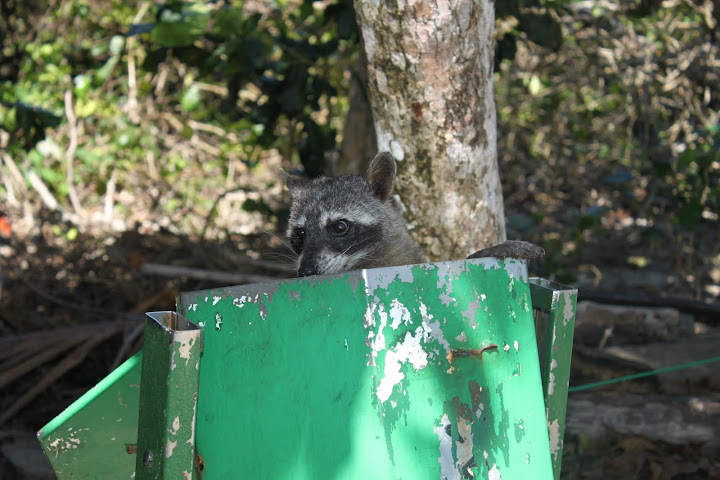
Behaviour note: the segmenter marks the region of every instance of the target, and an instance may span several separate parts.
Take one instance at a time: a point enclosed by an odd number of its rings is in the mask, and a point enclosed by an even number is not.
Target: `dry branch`
[[[218,271],[168,265],[150,263],[146,263],[141,267],[141,272],[148,275],[156,275],[170,277],[183,277],[217,282],[229,285],[253,283],[259,283],[278,280],[280,277],[274,277],[250,274],[238,274],[227,272]]]
[[[4,423],[29,403],[38,395],[66,373],[81,363],[90,352],[98,345],[127,326],[130,321],[126,319],[114,322],[105,322],[101,324],[92,324],[71,328],[77,330],[81,328],[92,333],[88,338],[61,361],[52,368],[32,387],[6,409],[0,417],[0,426]],[[43,337],[58,332],[41,332],[37,335]],[[1,343],[10,343],[14,338],[9,339]],[[67,335],[69,329],[63,329]],[[17,337],[29,337],[27,335]]]
[[[58,202],[34,171],[30,171],[28,174],[28,179],[32,187],[36,190],[45,206],[51,210],[57,210],[59,206]]]
[[[67,90],[64,97],[65,105],[65,110],[68,121],[70,142],[65,156],[66,160],[66,181],[69,199],[74,210],[77,215],[82,216],[83,212],[74,184],[74,158],[78,143],[78,138],[77,119],[74,112],[72,102],[73,102],[71,90]]]

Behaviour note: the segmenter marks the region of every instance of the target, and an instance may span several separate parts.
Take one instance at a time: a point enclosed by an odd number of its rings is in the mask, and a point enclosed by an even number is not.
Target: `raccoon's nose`
[[[312,276],[319,275],[319,268],[314,264],[308,264],[304,265],[301,265],[298,271],[298,277]]]

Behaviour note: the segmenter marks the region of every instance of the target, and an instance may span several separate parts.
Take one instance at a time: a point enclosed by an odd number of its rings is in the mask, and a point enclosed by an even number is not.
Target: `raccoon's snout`
[[[309,264],[301,265],[298,270],[298,277],[302,277],[319,275],[320,271],[317,265],[313,263]]]

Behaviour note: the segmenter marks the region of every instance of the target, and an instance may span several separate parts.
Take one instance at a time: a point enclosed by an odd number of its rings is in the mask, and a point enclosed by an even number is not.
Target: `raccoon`
[[[353,270],[388,266],[424,263],[425,259],[419,247],[409,236],[400,206],[392,194],[393,182],[396,172],[395,160],[389,152],[381,152],[373,159],[365,175],[349,175],[308,179],[282,173],[291,196],[291,208],[287,235],[292,249],[297,255],[297,273],[299,277],[330,274]],[[486,256],[524,258],[534,258],[545,253],[541,248],[527,242],[510,241],[472,254],[469,258],[477,258]]]

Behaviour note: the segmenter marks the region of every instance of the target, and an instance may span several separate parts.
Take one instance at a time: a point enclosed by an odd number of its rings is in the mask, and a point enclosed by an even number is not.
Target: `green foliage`
[[[56,158],[38,146],[47,138],[67,149],[70,135],[66,110],[69,106],[77,117],[81,138],[73,156],[77,184],[91,186],[101,196],[113,171],[118,171],[118,189],[142,186],[160,180],[166,189],[189,188],[184,198],[191,198],[208,183],[220,182],[233,164],[257,165],[262,151],[277,150],[288,164],[302,164],[310,175],[321,174],[326,156],[337,150],[337,129],[348,106],[344,97],[347,86],[346,71],[359,60],[359,46],[351,0],[319,5],[311,1],[260,3],[255,11],[241,3],[168,0],[164,3],[112,0],[72,0],[55,10],[15,3],[1,26],[11,29],[0,50],[0,66],[14,62],[16,69],[0,69],[0,106],[0,129],[9,133],[7,147],[24,173],[34,170],[61,202],[66,201],[64,157]],[[72,104],[65,105],[66,91],[72,92]],[[101,202],[101,197],[86,199],[92,204]],[[190,174],[201,168],[203,176]],[[198,139],[206,147],[198,150]]]
[[[683,2],[661,9],[658,2],[634,2],[616,3],[519,1],[498,3],[500,48],[508,52],[496,59],[496,94],[500,132],[511,132],[512,144],[500,142],[498,149],[544,170],[549,163],[552,174],[565,179],[558,187],[580,205],[575,214],[575,228],[579,238],[610,228],[619,228],[620,219],[631,217],[646,225],[667,221],[690,229],[705,221],[716,221],[720,205],[720,139],[717,123],[720,113],[720,103],[711,93],[720,89],[717,76],[708,76],[720,54],[702,2]],[[546,18],[529,28],[528,15]],[[563,42],[556,42],[559,27]],[[515,56],[520,47],[523,57]]]

